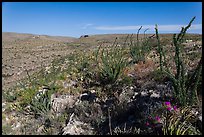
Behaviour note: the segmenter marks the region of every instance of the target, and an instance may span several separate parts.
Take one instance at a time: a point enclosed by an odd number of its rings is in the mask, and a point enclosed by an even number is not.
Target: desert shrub
[[[133,39],[133,33],[130,37],[130,54],[132,59],[132,63],[139,63],[137,62],[141,61],[145,62],[146,55],[150,52],[151,48],[149,42],[149,41],[152,36],[148,37],[146,37],[145,33],[148,29],[147,28],[144,32],[144,36],[143,39],[139,40],[139,33],[142,28],[142,26],[141,26],[138,31],[137,34],[137,38],[135,43]]]
[[[143,78],[147,76],[156,69],[156,65],[155,65],[154,61],[150,60],[146,60],[146,62],[139,61],[136,65],[135,63],[134,69],[134,73],[135,73],[137,78],[142,78],[143,76]]]
[[[124,53],[124,47],[117,44],[116,41],[117,37],[115,40],[115,41],[111,47],[105,47],[107,48],[100,46],[98,49],[95,53],[95,57],[97,62],[97,66],[99,70],[99,77],[101,84],[105,85],[107,84],[111,84],[111,85],[115,84],[115,83],[121,74],[123,69],[127,66],[127,58]]]
[[[81,72],[87,69],[88,69],[88,68],[90,64],[89,63],[89,59],[88,55],[84,53],[84,54],[79,56],[78,59],[78,64],[76,65],[76,69],[77,68],[79,72]]]
[[[8,102],[13,102],[17,99],[18,95],[19,94],[15,92],[15,89],[13,90],[10,88],[11,89],[3,90],[2,95],[3,99],[4,99]]]
[[[39,83],[40,86],[45,85],[43,86],[47,86],[52,89],[52,87],[53,89],[56,83],[57,77],[60,72],[61,69],[60,64],[61,66],[61,62],[58,61],[60,60],[53,60],[51,64],[51,66],[47,71],[42,65],[41,69],[42,67],[41,72],[41,76],[42,76],[40,80],[42,80],[41,82],[43,83]]]
[[[51,92],[50,94],[49,90],[45,90],[41,92],[36,94],[32,99],[30,103],[30,108],[33,113],[36,117],[39,116],[44,116],[46,115],[49,110],[50,112],[51,106]]]
[[[167,79],[167,75],[161,71],[156,69],[157,70],[154,70],[151,74],[150,72],[150,77],[152,77],[156,82],[160,82],[161,83],[166,81]]]
[[[136,128],[130,127],[131,128],[126,128],[126,126],[124,126],[124,128],[117,127],[113,129],[113,135],[137,135],[141,134],[141,132],[140,134],[141,130]]]
[[[32,99],[36,93],[37,91],[36,90],[31,88],[28,88],[24,90],[19,93],[19,96],[17,100],[20,102],[20,106],[23,108],[30,104],[30,103]]]
[[[202,68],[202,57],[200,60],[195,70],[191,76],[190,77],[188,76],[189,72],[186,67],[185,60],[183,55],[181,52],[181,44],[183,41],[183,37],[185,36],[186,32],[190,27],[195,18],[195,16],[186,27],[182,27],[182,28],[179,34],[176,35],[175,33],[173,36],[173,46],[175,47],[175,51],[174,62],[176,66],[176,72],[175,76],[170,70],[168,65],[167,67],[166,54],[164,51],[163,47],[160,43],[157,26],[155,27],[157,39],[158,41],[158,50],[160,57],[160,70],[164,73],[166,74],[173,84],[174,90],[174,95],[177,100],[182,106],[191,105],[196,103],[196,97],[198,101],[197,90],[200,75]]]
[[[56,85],[56,81],[57,75],[59,71],[60,67],[57,66],[56,60],[55,59],[52,63],[52,65],[49,70],[48,69],[47,71],[45,67],[41,65],[41,70],[38,72],[31,75],[29,73],[26,69],[27,77],[24,81],[19,81],[20,90],[15,92],[19,93],[18,94],[17,101],[18,101],[20,106],[20,110],[22,110],[26,112],[27,113],[28,106],[30,105],[28,112],[35,115],[35,116],[40,115],[46,114],[46,113],[50,108],[50,94],[55,92],[55,91],[60,87]],[[49,90],[48,94],[47,92],[44,94],[39,94],[39,88],[44,86]],[[36,99],[36,95],[38,94],[38,99]]]
[[[124,75],[123,76],[123,77],[119,83],[122,85],[131,85],[135,82],[134,81],[133,77],[128,76]]]

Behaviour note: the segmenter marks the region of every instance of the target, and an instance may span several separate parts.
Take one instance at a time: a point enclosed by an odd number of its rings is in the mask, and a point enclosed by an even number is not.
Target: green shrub
[[[49,110],[50,112],[51,106],[51,95],[50,91],[46,91],[43,93],[44,92],[40,93],[36,93],[38,94],[33,97],[31,103],[30,101],[30,106],[31,110],[34,114],[36,116],[44,116],[46,115]]]
[[[98,49],[95,54],[96,59],[98,68],[100,72],[99,73],[100,81],[103,85],[110,84],[112,85],[115,84],[115,83],[121,74],[123,69],[127,66],[127,59],[124,53],[124,47],[122,46],[120,47],[116,42],[117,37],[115,40],[115,41],[111,47],[102,48],[101,45]]]
[[[147,28],[144,32],[144,36],[143,39],[139,40],[139,33],[142,28],[142,26],[141,26],[138,31],[137,34],[137,38],[135,43],[133,39],[133,33],[130,37],[130,54],[132,59],[132,63],[139,63],[137,62],[141,61],[145,62],[146,55],[150,52],[151,48],[149,42],[149,41],[151,37],[146,37],[145,33],[148,29]]]
[[[28,88],[24,90],[19,93],[18,101],[20,101],[20,105],[22,108],[25,107],[30,104],[31,101],[34,96],[35,95],[37,91],[36,90],[31,88]]]
[[[199,80],[202,68],[202,56],[201,58],[197,66],[197,67],[191,76],[189,78],[189,71],[187,71],[186,65],[184,62],[184,57],[182,53],[181,52],[181,44],[183,41],[183,37],[185,36],[186,32],[190,27],[195,18],[195,16],[186,27],[182,27],[182,28],[179,34],[176,35],[175,33],[173,36],[173,45],[175,48],[175,53],[174,62],[176,66],[176,72],[175,76],[174,74],[170,72],[169,66],[167,66],[166,56],[164,52],[163,47],[160,43],[157,26],[155,27],[157,39],[158,41],[158,50],[160,57],[160,70],[164,73],[166,74],[173,84],[174,90],[174,95],[177,100],[182,106],[191,105],[195,103],[196,103],[196,97],[198,101],[197,91]]]
[[[80,73],[81,72],[85,70],[83,69],[87,69],[89,66],[90,65],[89,62],[88,58],[86,54],[85,54],[81,57],[80,57],[78,61],[79,61],[77,66],[76,67]]]
[[[19,91],[17,101],[19,102],[21,109],[26,111],[27,109],[27,107],[25,107],[29,105],[31,106],[31,110],[36,116],[45,114],[50,108],[50,98],[51,94],[55,92],[59,87],[55,84],[57,79],[57,74],[60,72],[59,61],[58,64],[56,62],[58,61],[54,60],[50,69],[50,73],[47,73],[47,72],[43,66],[41,64],[41,69],[38,73],[34,73],[31,77],[26,69],[27,74],[27,78],[28,80],[24,82],[19,82],[20,85],[22,90]],[[36,100],[36,95],[37,95],[39,91],[39,87],[43,87],[42,86],[48,87],[46,88],[50,90],[44,94],[40,95],[41,96],[37,99]]]
[[[132,85],[134,81],[135,80],[131,77],[125,75],[121,76],[123,77],[121,81],[120,82],[123,86],[123,84],[128,85]]]
[[[167,77],[167,75],[163,72],[159,70],[155,70],[150,74],[153,79],[158,82],[162,82],[161,83],[165,81]]]
[[[7,89],[9,90],[3,90],[2,94],[3,98],[4,99],[8,102],[12,102],[16,100],[18,96],[18,94],[14,91],[11,89]]]

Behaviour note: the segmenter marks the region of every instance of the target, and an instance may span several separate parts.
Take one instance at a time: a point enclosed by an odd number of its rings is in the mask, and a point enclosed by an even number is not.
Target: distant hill
[[[54,36],[42,35],[32,34],[22,33],[6,32],[2,32],[2,40],[5,41],[25,40],[33,40],[37,39],[49,41],[64,42],[68,42],[85,43],[90,43],[95,44],[100,41],[107,42],[114,42],[114,41],[117,36],[118,40],[119,41],[124,41],[128,34],[102,34],[88,35],[88,37],[82,37],[78,38],[66,36]],[[202,34],[186,34],[187,38],[188,37],[194,38],[192,37],[198,38],[202,38]],[[174,34],[160,34],[160,38],[164,37],[162,38],[172,39],[173,35]],[[144,37],[144,34],[140,34],[139,37],[140,38]],[[150,36],[154,34],[146,34],[146,36]],[[136,38],[136,33],[134,33],[134,38]],[[130,33],[129,35],[131,35]]]
[[[70,37],[60,36],[56,36],[40,35],[32,34],[22,33],[6,32],[2,32],[2,40],[5,41],[23,40],[28,39],[35,39],[50,40],[62,42],[73,42],[78,38]]]

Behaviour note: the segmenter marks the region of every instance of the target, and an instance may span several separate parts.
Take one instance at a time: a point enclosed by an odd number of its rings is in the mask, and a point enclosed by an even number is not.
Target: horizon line
[[[100,33],[90,34],[86,33],[88,34],[83,34],[79,36],[62,35],[59,35],[55,34],[57,35],[47,34],[43,34],[28,32],[14,32],[2,31],[2,33],[14,33],[23,34],[38,35],[43,35],[57,37],[69,37],[78,38],[84,35],[91,35],[89,36],[96,35],[123,35],[134,34],[138,34],[136,33],[124,33],[126,32],[122,33]],[[177,34],[180,32],[159,32],[159,34]],[[188,32],[185,34],[193,34],[202,35],[202,31],[201,33],[197,32],[196,33],[194,32]],[[148,34],[156,34],[154,33],[145,33]],[[143,35],[145,34],[140,33],[139,35]]]

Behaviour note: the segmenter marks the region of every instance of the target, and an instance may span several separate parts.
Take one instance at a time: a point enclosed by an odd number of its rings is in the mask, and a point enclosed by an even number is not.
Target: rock
[[[160,93],[160,97],[163,98],[171,98],[173,95],[173,87],[171,82],[165,82],[165,84],[160,84],[156,85],[156,91],[158,91]]]
[[[134,87],[125,87],[122,92],[119,96],[118,98],[120,103],[125,103],[126,102],[127,103],[132,101],[132,99],[136,92],[134,92]]]
[[[155,92],[153,92],[150,96],[150,98],[160,98],[160,94]]]
[[[132,90],[135,88],[132,86],[129,88]]]
[[[89,124],[79,121],[77,117],[76,117],[74,113],[70,116],[70,118],[68,124],[67,123],[66,127],[63,128],[63,135],[93,135],[93,129]]]
[[[77,84],[77,82],[76,81],[72,81],[71,79],[70,83],[68,83],[67,82],[66,87],[76,86]]]
[[[141,96],[148,96],[148,95],[147,91],[142,91],[141,94]]]
[[[2,104],[2,112],[4,112],[6,108],[4,107],[6,107],[6,103],[4,101]]]
[[[202,122],[202,115],[197,118]]]
[[[132,100],[136,99],[136,97],[141,95],[141,93],[135,92],[132,98],[131,97]]]
[[[96,99],[96,94],[93,91],[92,92],[89,91],[86,91],[84,92],[80,95],[80,98],[82,101],[85,101],[86,100],[87,101],[93,102]],[[93,92],[93,93],[92,93]]]
[[[201,132],[202,130],[202,116],[201,114],[198,118],[197,123],[198,128]]]
[[[69,86],[67,82],[63,82],[63,87],[66,88]]]
[[[57,113],[59,113],[64,112],[66,108],[73,108],[77,100],[77,97],[70,95],[61,95],[57,97],[54,93],[52,96],[51,94],[51,101],[52,109],[51,107],[52,111],[53,111]]]

